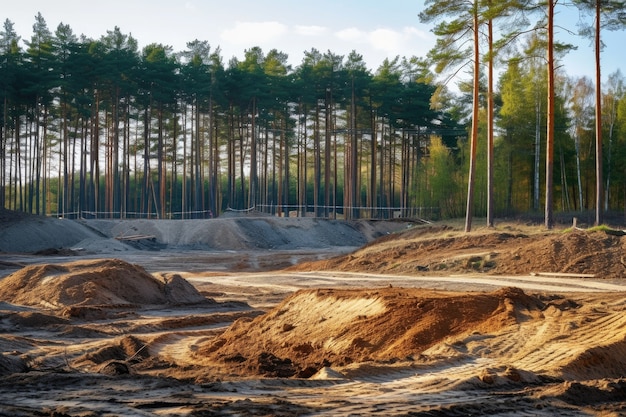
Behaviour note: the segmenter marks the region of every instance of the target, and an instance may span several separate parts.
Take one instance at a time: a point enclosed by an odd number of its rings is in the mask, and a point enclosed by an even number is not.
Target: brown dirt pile
[[[543,271],[567,273],[593,274],[602,278],[626,278],[626,263],[624,257],[626,253],[626,237],[613,236],[600,231],[596,232],[575,231],[567,233],[561,233],[532,239],[526,244],[525,240],[520,240],[518,248],[513,248],[503,252],[497,260],[493,272],[502,274],[539,272]]]
[[[289,270],[337,270],[388,273],[427,274],[482,272],[493,274],[509,274],[524,275],[536,272],[591,274],[603,278],[626,278],[626,237],[616,236],[599,231],[582,231],[533,233],[493,231],[465,234],[446,227],[434,226],[412,230],[383,237],[350,254],[322,261],[305,263],[294,266]]]
[[[251,321],[239,320],[215,341],[201,347],[197,353],[200,360],[216,361],[233,372],[243,375],[289,376],[309,377],[325,366],[341,366],[356,362],[375,361],[394,361],[410,358],[447,339],[479,332],[494,334],[517,323],[517,310],[540,311],[543,303],[518,289],[506,288],[490,293],[454,293],[417,289],[382,288],[368,291],[323,289],[299,291],[285,300],[270,312]]]
[[[136,337],[130,336],[125,336],[120,339],[95,351],[87,353],[72,361],[72,366],[78,368],[95,370],[98,372],[110,375],[117,375],[130,373],[132,364],[140,362],[150,357],[150,355],[147,344]]]
[[[50,308],[76,308],[76,306],[128,306],[199,303],[208,301],[192,285],[177,275],[159,280],[146,272],[143,268],[120,260],[110,259],[100,259],[58,264],[47,264],[27,266],[1,280],[0,285],[0,301],[29,306],[42,306]],[[69,311],[69,315],[78,315],[78,313]]]

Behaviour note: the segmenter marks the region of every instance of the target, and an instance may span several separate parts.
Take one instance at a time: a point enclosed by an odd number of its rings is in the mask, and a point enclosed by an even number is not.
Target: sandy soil
[[[0,210],[0,416],[213,416],[217,415],[282,416],[315,415],[465,416],[469,415],[528,416],[617,416],[626,414],[626,294],[624,242],[619,224],[610,230],[544,230],[531,222],[499,222],[498,227],[464,234],[458,224],[422,224],[414,222],[350,222],[262,217],[228,218],[197,221],[77,221],[39,218]]]

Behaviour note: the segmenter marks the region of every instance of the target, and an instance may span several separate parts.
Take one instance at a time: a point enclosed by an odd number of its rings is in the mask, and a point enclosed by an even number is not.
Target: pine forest
[[[281,50],[246,49],[243,59],[225,57],[209,41],[191,40],[183,52],[155,42],[140,48],[138,40],[115,27],[96,40],[75,34],[68,24],[51,29],[41,14],[35,15],[32,34],[17,34],[9,17],[0,29],[0,207],[36,214],[75,218],[130,218],[185,219],[216,217],[229,210],[255,210],[279,216],[311,216],[342,219],[416,217],[434,220],[467,216],[487,217],[544,212],[549,227],[553,211],[596,211],[599,222],[603,211],[626,211],[626,92],[621,71],[600,75],[600,36],[603,30],[622,30],[626,21],[623,1],[574,1],[588,25],[580,28],[581,44],[589,48],[589,60],[597,59],[598,77],[571,77],[559,62],[571,46],[552,41],[551,28],[555,23],[549,9],[558,2],[426,0],[424,11],[415,19],[433,23],[438,45],[426,56],[389,57],[372,71],[357,50],[345,55],[309,48],[295,67]]]

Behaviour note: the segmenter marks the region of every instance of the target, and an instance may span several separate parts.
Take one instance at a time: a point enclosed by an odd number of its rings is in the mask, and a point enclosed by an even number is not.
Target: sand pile
[[[594,232],[575,231],[547,236],[538,240],[520,239],[518,247],[502,253],[497,259],[497,264],[493,272],[504,274],[513,273],[525,273],[545,271],[565,273],[591,274],[606,278],[626,278],[626,264],[624,257],[626,250],[626,237],[616,236],[599,231]]]
[[[575,299],[551,295],[530,295],[517,288],[505,288],[489,293],[465,293],[403,288],[381,288],[364,290],[323,289],[298,291],[263,316],[238,320],[224,333],[210,342],[200,343],[195,351],[190,353],[198,365],[210,367],[211,371],[206,377],[225,375],[310,378],[319,373],[339,372],[346,376],[363,374],[363,368],[401,364],[437,363],[439,367],[454,369],[461,363],[467,364],[467,370],[452,377],[450,384],[467,387],[548,381],[569,381],[619,379],[626,375],[626,317],[623,313],[626,302],[622,295],[600,295]]]
[[[94,370],[100,373],[111,375],[127,374],[131,372],[131,365],[142,361],[150,356],[148,345],[139,339],[133,336],[125,336],[92,352],[88,352],[72,361],[72,366],[77,368]]]
[[[358,247],[379,236],[402,229],[416,222],[360,220],[349,221],[314,218],[285,218],[258,214],[247,216],[225,216],[212,219],[178,220],[134,219],[82,219],[74,220],[31,215],[0,208],[0,252],[15,253],[36,253],[40,255],[79,255],[83,253],[103,253],[130,252],[137,250],[166,250],[170,249],[185,250],[293,250],[299,248]]]
[[[101,238],[103,237],[72,220],[32,215],[8,210],[0,209],[0,252],[8,252],[12,253],[23,252],[31,253],[53,249],[68,249],[73,248],[80,242],[86,239]]]
[[[419,274],[484,272],[492,274],[512,274],[525,275],[538,272],[584,274],[590,274],[604,278],[626,278],[626,263],[624,256],[626,249],[626,238],[597,231],[593,232],[581,231],[542,233],[532,234],[501,232],[462,234],[455,233],[439,226],[431,228],[421,228],[383,237],[348,255],[344,255],[328,260],[297,265],[291,270],[338,270],[389,273],[415,273]]]
[[[382,288],[368,291],[350,290],[305,290],[297,292],[268,313],[251,321],[240,320],[216,340],[198,350],[198,356],[215,360],[243,374],[288,377],[292,376],[309,377],[326,366],[341,366],[356,362],[373,361],[395,361],[417,356],[428,348],[445,340],[477,332],[493,334],[516,324],[518,311],[540,311],[543,303],[517,289],[508,288],[485,294],[450,293],[416,289]]]
[[[16,373],[26,372],[28,368],[25,362],[21,358],[5,353],[0,353],[0,375],[8,375]]]
[[[192,285],[177,275],[159,280],[146,272],[143,268],[116,259],[103,259],[80,261],[54,265],[48,264],[27,266],[0,281],[0,300],[15,304],[31,306],[42,306],[56,309],[75,306],[131,306],[198,303],[208,301]]]
[[[402,230],[407,223],[399,222],[355,221],[351,222],[345,221],[314,218],[282,218],[271,216],[247,217],[242,218],[225,216],[220,218],[201,220],[84,220],[80,223],[104,236],[121,240],[127,243],[137,242],[128,238],[143,237],[153,239],[154,243],[162,245],[162,249],[169,248],[180,248],[198,250],[218,250],[273,249],[292,250],[298,248],[324,248],[330,246],[360,246],[375,238],[392,231]]]

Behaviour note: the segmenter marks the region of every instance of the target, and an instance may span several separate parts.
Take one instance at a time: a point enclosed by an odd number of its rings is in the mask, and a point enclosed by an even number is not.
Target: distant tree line
[[[427,67],[418,59],[386,60],[374,75],[368,71],[362,57],[354,52],[347,57],[311,50],[306,52],[302,64],[294,70],[287,63],[287,55],[275,50],[265,53],[257,47],[246,50],[244,61],[233,60],[225,67],[219,49],[213,51],[208,42],[193,40],[185,51],[175,53],[170,47],[152,43],[139,51],[136,40],[116,28],[97,40],[76,37],[69,26],[61,24],[52,34],[40,13],[36,18],[32,36],[24,51],[9,19],[0,34],[1,160],[0,197],[5,207],[41,214],[99,213],[105,216],[155,216],[160,218],[216,215],[226,209],[270,208],[274,213],[315,211],[317,216],[377,217],[390,215],[386,209],[406,210],[424,204],[439,205],[424,196],[418,201],[418,161],[428,155],[430,136],[439,135],[453,147],[466,131],[444,112],[431,110],[429,102],[435,86],[419,80]]]
[[[69,26],[61,24],[52,33],[41,14],[36,15],[31,39],[23,42],[7,18],[0,35],[0,201],[5,208],[46,215],[116,217],[191,218],[215,216],[226,210],[256,209],[278,215],[292,214],[352,218],[384,218],[393,216],[460,217],[468,210],[465,184],[475,183],[472,212],[482,216],[492,210],[500,215],[539,210],[541,185],[537,179],[545,166],[547,74],[545,60],[527,52],[545,45],[545,33],[534,31],[500,53],[503,57],[495,89],[491,90],[482,70],[478,72],[478,101],[471,82],[461,82],[456,94],[436,83],[432,69],[442,56],[386,59],[373,73],[355,50],[347,56],[312,49],[304,53],[301,64],[292,69],[284,52],[249,48],[241,61],[234,58],[225,65],[219,48],[213,49],[207,41],[188,42],[186,51],[174,51],[167,45],[149,44],[140,50],[135,39],[115,28],[97,40],[75,35]],[[594,84],[586,78],[572,78],[558,70],[555,121],[554,202],[558,210],[582,210],[594,207]],[[623,76],[618,72],[611,75],[602,95],[603,105],[605,209],[625,207],[626,191],[626,102]]]

